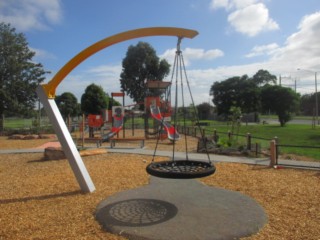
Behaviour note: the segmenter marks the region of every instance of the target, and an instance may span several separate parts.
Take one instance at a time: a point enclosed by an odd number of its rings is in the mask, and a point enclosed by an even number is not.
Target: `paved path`
[[[229,156],[223,155],[209,154],[211,162],[225,162],[240,163],[258,165],[268,166],[270,163],[270,159],[266,157],[267,158],[251,158],[239,156]],[[292,160],[279,159],[278,163],[287,167],[296,168],[310,169],[315,170],[320,170],[320,162],[311,162]],[[121,153],[135,154],[150,155],[154,155],[154,150],[150,150],[142,148],[107,148],[108,152]],[[0,150],[0,154],[21,153],[39,153],[44,152],[44,146],[35,148],[27,149],[16,149]],[[207,154],[199,153],[189,153],[189,159],[196,160],[204,161],[208,161]],[[161,151],[157,150],[156,155],[160,156],[164,156],[171,157],[172,155],[172,151]],[[185,153],[181,152],[175,152],[175,159],[185,159]]]
[[[225,162],[240,163],[258,165],[269,166],[271,160],[267,157],[263,158],[252,158],[241,156],[230,156],[213,154],[209,154],[210,160],[213,162]],[[287,167],[308,169],[319,170],[320,172],[320,162],[311,162],[279,159],[278,163],[282,165],[288,165]],[[130,148],[116,148],[112,149],[109,149],[108,152],[139,154],[148,155],[153,155],[155,150],[151,150],[136,148],[132,149]],[[208,161],[207,154],[199,153],[188,153],[189,159],[196,160],[204,161]],[[171,157],[173,152],[169,151],[159,151],[159,149],[156,153],[157,156],[164,156]],[[178,161],[178,159],[185,159],[185,153],[181,152],[175,152],[175,157]]]

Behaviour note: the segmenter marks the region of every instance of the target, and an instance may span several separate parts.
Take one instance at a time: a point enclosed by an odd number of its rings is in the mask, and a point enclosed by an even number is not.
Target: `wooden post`
[[[123,114],[122,112],[123,116],[123,125],[122,130],[123,134],[123,138],[125,138],[125,128],[126,130],[125,123],[125,96],[124,92],[121,92],[123,100],[123,106],[122,104],[123,108]]]
[[[82,148],[84,148],[85,133],[85,114],[82,114],[82,134],[81,138]]]
[[[71,131],[71,127],[70,114],[68,114],[67,119],[68,129],[70,133]]]
[[[135,129],[134,122],[134,113],[133,110],[131,114],[132,118],[132,136],[134,136],[134,129],[135,131],[134,127]]]
[[[247,133],[247,150],[251,150],[251,134],[249,133]]]
[[[270,167],[274,167],[275,166],[277,162],[276,155],[277,155],[276,150],[276,142],[275,140],[271,140],[270,143]]]
[[[218,142],[218,138],[217,131],[215,128],[213,134],[213,139],[216,144]]]
[[[232,134],[230,130],[228,132],[228,139],[231,140],[231,138]]]

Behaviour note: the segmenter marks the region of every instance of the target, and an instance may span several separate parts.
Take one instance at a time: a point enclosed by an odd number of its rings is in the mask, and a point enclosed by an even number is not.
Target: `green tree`
[[[97,115],[102,113],[103,109],[106,109],[108,105],[107,96],[107,94],[103,91],[102,87],[94,84],[90,84],[85,90],[85,93],[82,95],[81,100],[81,108],[82,112],[86,115],[92,114],[96,114]],[[89,137],[94,137],[94,132],[92,127],[90,127],[89,130]]]
[[[267,84],[271,83],[276,84],[277,77],[276,76],[271,74],[266,70],[264,70],[260,69],[255,75],[253,75],[252,79],[257,85],[262,86],[266,84]]]
[[[121,103],[114,98],[110,97],[109,94],[106,94],[107,102],[107,108],[108,110],[112,110],[112,107],[115,106],[121,106]]]
[[[237,129],[236,135],[237,134],[239,133],[239,131],[241,125],[241,121],[242,115],[241,108],[232,106],[230,109],[230,111],[231,115],[229,116],[232,123],[231,130],[232,133],[234,133],[235,126]]]
[[[170,65],[165,59],[161,60],[157,57],[156,52],[148,43],[144,42],[140,42],[135,46],[129,46],[125,57],[122,62],[122,71],[120,77],[121,89],[125,92],[136,102],[143,102],[146,95],[146,80],[163,80],[168,74],[170,70]],[[160,93],[153,92],[153,95],[160,95]]]
[[[281,126],[285,126],[286,123],[292,119],[292,115],[298,111],[300,98],[298,94],[293,91],[292,89],[283,87],[278,85],[270,85],[266,84],[262,89],[261,93],[262,109],[265,111],[269,111],[269,110],[277,115]]]
[[[90,84],[85,90],[85,93],[82,95],[81,100],[81,108],[82,112],[86,115],[91,114],[101,114],[103,109],[106,109],[108,105],[107,98],[107,96],[102,87],[94,84]]]
[[[254,82],[246,74],[241,77],[236,76],[228,79],[221,82],[216,82],[211,86],[210,93],[213,97],[213,102],[217,109],[217,114],[226,116],[230,115],[230,111],[231,107],[239,107],[245,113],[255,112],[259,111],[260,107],[260,90]]]
[[[197,105],[198,116],[200,120],[208,120],[211,113],[212,111],[213,113],[213,108],[209,103],[205,102],[204,103],[200,103],[202,104]]]
[[[3,115],[9,113],[17,113],[23,115],[34,109],[37,98],[35,91],[36,87],[46,78],[43,76],[47,73],[43,68],[43,66],[39,63],[35,63],[32,59],[36,54],[28,48],[28,43],[25,37],[22,33],[16,33],[16,30],[9,25],[11,24],[0,23],[0,117],[0,130],[3,130]]]
[[[64,119],[68,119],[70,117],[74,117],[79,115],[79,111],[77,98],[73,94],[69,92],[66,92],[62,94],[57,96],[56,96],[55,100],[58,107]]]
[[[315,112],[315,107],[316,97],[315,93],[311,93],[313,94],[305,94],[301,96],[300,101],[300,110],[302,115],[313,116],[314,116],[316,111]],[[320,94],[318,91],[317,96],[317,98],[320,99]],[[320,107],[318,104],[318,112],[320,112],[319,107]]]

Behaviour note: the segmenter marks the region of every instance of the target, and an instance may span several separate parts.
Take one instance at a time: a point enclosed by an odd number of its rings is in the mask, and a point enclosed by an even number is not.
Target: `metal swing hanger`
[[[210,159],[209,154],[207,152],[208,161],[190,160],[188,154],[187,139],[185,134],[186,155],[184,159],[175,160],[175,141],[173,141],[172,160],[167,161],[155,162],[154,160],[158,144],[158,140],[156,145],[152,161],[146,168],[146,170],[150,175],[163,178],[178,179],[187,179],[198,178],[208,176],[214,173],[216,169],[212,163]],[[183,72],[185,77],[192,102],[194,107],[194,103],[190,88],[189,83],[186,72],[181,49],[180,48],[182,37],[178,37],[177,47],[176,54],[174,62],[173,70],[171,82],[172,82],[174,74],[176,78],[175,111],[174,124],[176,127],[177,119],[178,93],[178,79],[180,75],[181,81],[181,91],[183,108],[185,107],[184,104],[183,79]],[[184,128],[186,125],[186,116],[184,112],[183,116]],[[195,114],[196,116],[196,111],[193,111]],[[198,117],[195,118],[199,121]]]

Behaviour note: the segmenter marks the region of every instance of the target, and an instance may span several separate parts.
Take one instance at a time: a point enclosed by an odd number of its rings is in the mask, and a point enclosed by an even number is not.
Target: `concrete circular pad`
[[[149,185],[119,193],[112,196],[103,201],[98,205],[96,213],[96,218],[106,231],[133,239],[184,240],[193,240],[236,239],[257,233],[267,221],[267,217],[261,206],[254,200],[238,192],[231,191],[207,186],[196,180],[191,179],[183,180],[166,179],[151,177]]]

